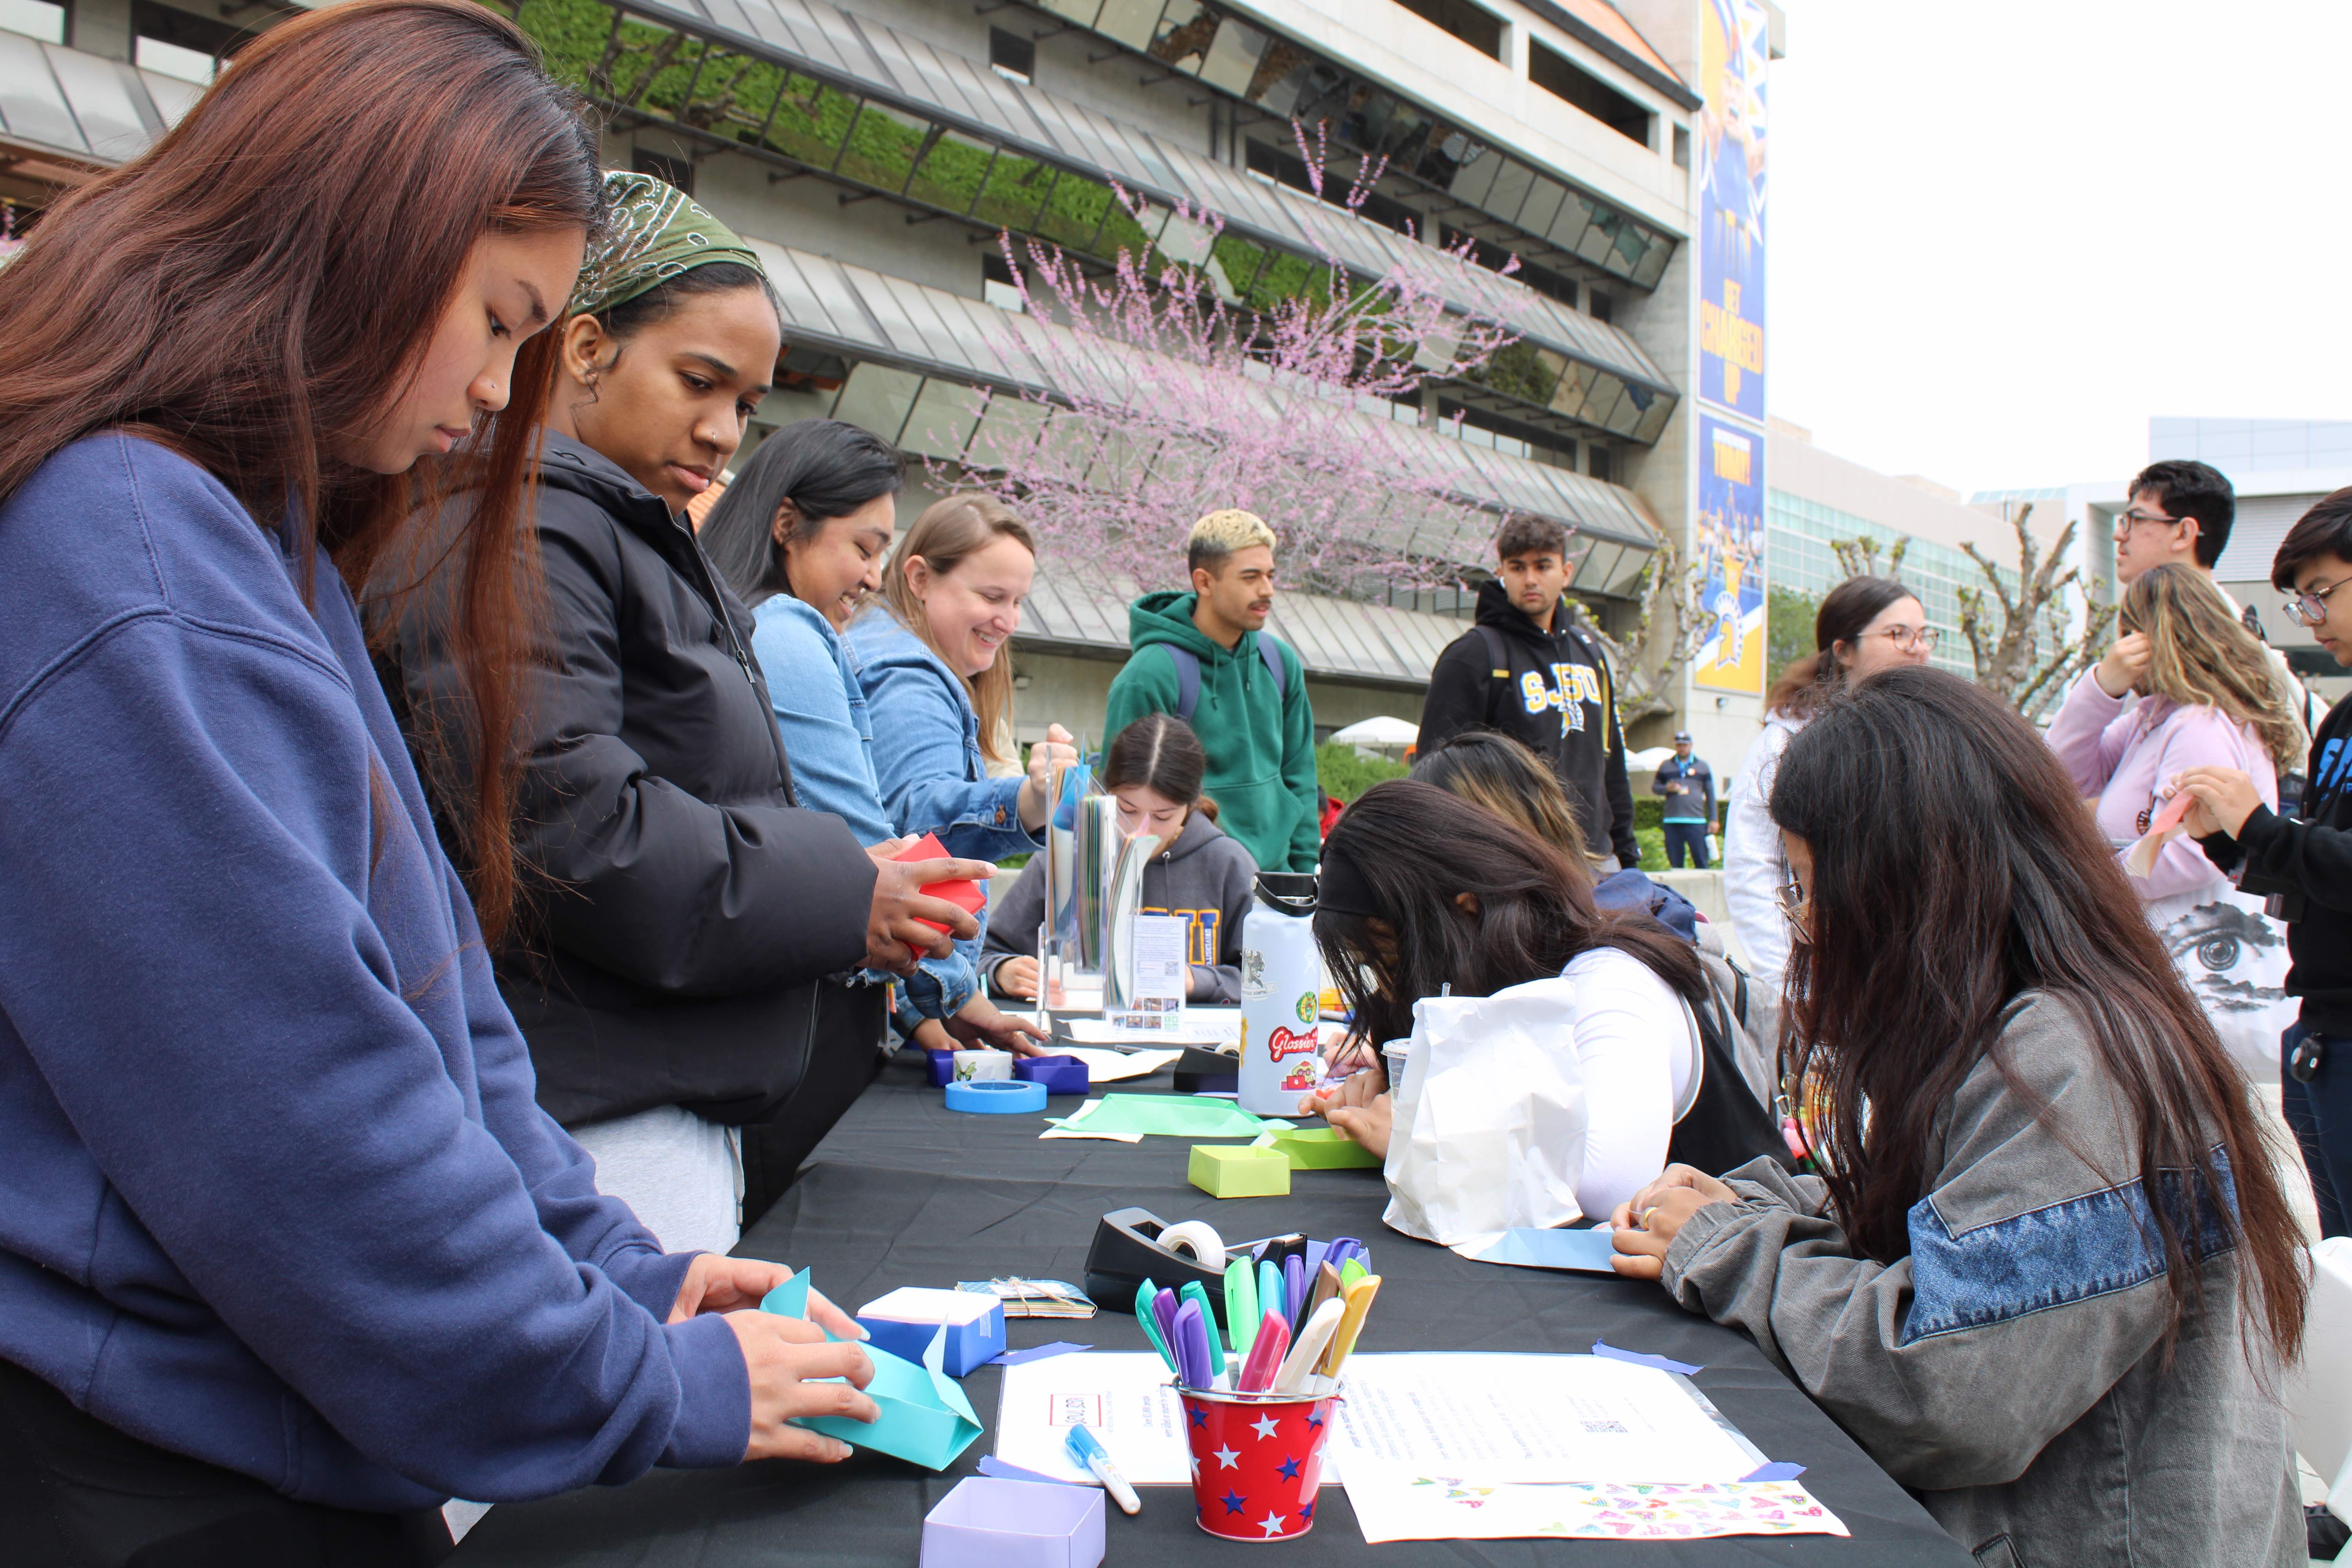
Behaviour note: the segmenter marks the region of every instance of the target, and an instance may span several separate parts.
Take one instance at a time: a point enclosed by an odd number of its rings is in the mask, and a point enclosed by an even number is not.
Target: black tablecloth
[[[1769,1458],[1807,1465],[1803,1483],[1850,1528],[1853,1538],[1738,1538],[1688,1543],[1525,1541],[1401,1542],[1368,1548],[1340,1488],[1326,1488],[1312,1533],[1270,1549],[1297,1568],[1339,1564],[1367,1552],[1393,1564],[1743,1563],[1940,1564],[1966,1568],[1968,1559],[1931,1519],[1740,1334],[1681,1312],[1655,1285],[1474,1263],[1382,1227],[1385,1190],[1378,1171],[1295,1172],[1289,1197],[1216,1201],[1186,1183],[1187,1142],[1039,1141],[1040,1118],[950,1113],[910,1052],[890,1066],[815,1152],[799,1183],[745,1237],[738,1252],[813,1270],[816,1288],[850,1310],[892,1289],[1013,1274],[1082,1282],[1087,1249],[1105,1212],[1141,1205],[1171,1223],[1198,1216],[1234,1240],[1291,1231],[1364,1238],[1384,1285],[1359,1349],[1587,1352],[1595,1340],[1704,1365],[1695,1382]],[[991,1451],[1001,1373],[988,1366],[962,1385],[988,1430],[942,1475],[865,1451],[833,1468],[765,1462],[724,1471],[659,1471],[633,1485],[494,1509],[460,1547],[454,1565],[584,1564],[656,1568],[824,1563],[910,1568],[918,1562],[923,1516]],[[1109,1511],[1107,1565],[1222,1559],[1243,1549],[1198,1530],[1187,1488],[1146,1488],[1139,1517]],[[1013,1320],[1013,1349],[1066,1339],[1110,1351],[1150,1348],[1132,1316],[1107,1310],[1086,1321]],[[1167,1091],[1167,1073],[1105,1090]]]

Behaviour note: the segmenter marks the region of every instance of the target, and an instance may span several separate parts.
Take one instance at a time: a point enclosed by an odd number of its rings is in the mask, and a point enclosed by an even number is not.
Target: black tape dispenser
[[[1099,1223],[1086,1264],[1085,1289],[1101,1309],[1133,1313],[1136,1293],[1146,1278],[1165,1289],[1177,1290],[1189,1280],[1202,1283],[1222,1325],[1224,1320],[1223,1289],[1225,1264],[1234,1256],[1281,1268],[1286,1258],[1296,1255],[1311,1272],[1330,1245],[1293,1233],[1237,1244],[1228,1253],[1209,1226],[1198,1221],[1171,1226],[1142,1207],[1130,1207],[1107,1214]]]

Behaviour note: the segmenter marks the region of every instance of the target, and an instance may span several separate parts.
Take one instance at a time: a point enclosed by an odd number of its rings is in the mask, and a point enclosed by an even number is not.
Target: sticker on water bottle
[[[1262,951],[1245,947],[1241,953],[1241,988],[1243,995],[1249,998],[1264,997],[1269,994],[1265,974],[1265,960]]]

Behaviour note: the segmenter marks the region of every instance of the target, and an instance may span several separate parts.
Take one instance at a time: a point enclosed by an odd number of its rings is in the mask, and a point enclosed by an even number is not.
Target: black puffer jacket
[[[883,993],[821,984],[821,977],[861,964],[875,871],[842,819],[796,808],[788,763],[751,646],[751,617],[713,574],[687,525],[608,459],[575,440],[548,437],[536,519],[554,640],[529,702],[517,838],[528,890],[515,941],[497,957],[498,981],[532,1050],[541,1103],[570,1127],[673,1103],[747,1130],[777,1121],[803,1089],[845,1103],[872,1074]],[[460,702],[463,683],[419,611],[400,626],[386,651],[387,680],[405,725],[433,704]],[[747,1216],[761,1187],[780,1191],[792,1167],[762,1173],[761,1139],[746,1137]],[[805,1128],[765,1154],[773,1166],[814,1142]],[[462,756],[427,773],[437,794],[471,766]],[[793,1120],[832,1120],[803,1102]]]

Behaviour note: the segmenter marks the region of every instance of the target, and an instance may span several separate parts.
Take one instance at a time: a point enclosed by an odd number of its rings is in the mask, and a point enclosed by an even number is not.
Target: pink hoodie
[[[2095,672],[2086,672],[2073,689],[2048,731],[2049,742],[2085,795],[2096,792],[2096,822],[2121,858],[2143,832],[2142,813],[2160,806],[2157,792],[2183,769],[2206,764],[2241,769],[2251,776],[2265,805],[2277,809],[2276,767],[2251,726],[2237,724],[2212,707],[2184,707],[2163,696],[2110,698],[2097,684]],[[2152,900],[2197,889],[2221,879],[2221,875],[2194,840],[2183,835],[2166,846],[2149,877],[2129,879],[2145,900]]]

